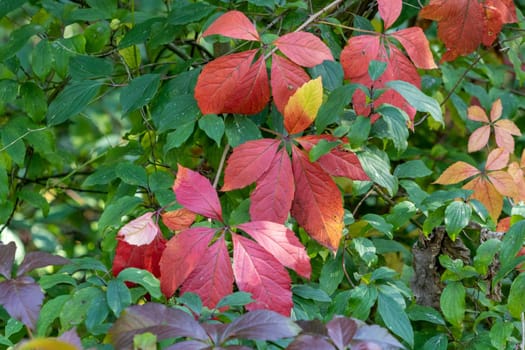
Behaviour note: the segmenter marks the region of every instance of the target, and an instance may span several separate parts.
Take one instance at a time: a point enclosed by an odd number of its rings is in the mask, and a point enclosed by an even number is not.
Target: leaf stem
[[[226,144],[225,148],[221,157],[221,158],[218,169],[217,168],[217,173],[214,179],[213,184],[213,188],[216,189],[225,163],[227,154],[228,154],[230,148],[230,144]]]

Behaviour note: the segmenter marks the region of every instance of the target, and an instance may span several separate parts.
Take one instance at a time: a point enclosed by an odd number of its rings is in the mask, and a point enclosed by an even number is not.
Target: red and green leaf
[[[274,45],[293,62],[304,67],[313,67],[327,60],[333,61],[334,59],[329,48],[315,35],[307,32],[294,32],[283,35],[274,41]]]
[[[323,100],[323,90],[321,76],[304,84],[289,98],[284,110],[284,125],[289,134],[295,134],[303,131],[312,124],[316,117]]]
[[[222,222],[222,211],[218,196],[215,190],[207,178],[194,171],[184,167],[179,164],[176,178],[173,187],[177,201],[182,205],[191,211],[209,218],[215,219]]]
[[[293,305],[291,289],[291,281],[287,272],[278,260],[261,246],[255,242],[246,238],[236,234],[232,234],[232,238],[234,247],[233,268],[235,279],[239,290],[251,293],[255,301],[245,307],[249,310],[266,309],[275,311],[289,317]]]
[[[292,150],[294,179],[297,188],[294,200],[292,206],[292,215],[297,221],[310,235],[313,238],[323,245],[335,250],[337,249],[342,235],[344,210],[343,209],[341,193],[329,175],[316,163],[311,163],[306,155],[298,147],[293,147]]]
[[[260,39],[258,32],[252,22],[241,11],[229,11],[219,17],[206,29],[202,35],[203,37],[216,34],[236,39],[240,39],[254,41],[259,41]]]
[[[309,258],[303,246],[291,230],[287,229],[284,225],[275,223],[268,221],[256,221],[238,225],[237,227],[249,234],[261,246],[267,251],[271,253],[281,264],[295,271],[301,276],[309,279],[311,272],[311,268]]]

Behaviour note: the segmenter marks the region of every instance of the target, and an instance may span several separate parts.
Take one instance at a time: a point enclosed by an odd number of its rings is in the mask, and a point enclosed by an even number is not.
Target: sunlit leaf
[[[215,34],[221,35],[237,39],[241,39],[255,41],[259,41],[260,39],[258,32],[252,22],[240,11],[228,11],[215,20],[202,34],[203,37]]]
[[[289,99],[284,110],[284,125],[289,134],[295,134],[304,131],[307,127],[311,125],[316,117],[322,103],[323,95],[321,76],[302,85]]]
[[[316,36],[307,32],[292,32],[279,37],[273,44],[292,61],[300,66],[311,67],[320,64],[325,60],[333,60],[333,57],[329,48]]]

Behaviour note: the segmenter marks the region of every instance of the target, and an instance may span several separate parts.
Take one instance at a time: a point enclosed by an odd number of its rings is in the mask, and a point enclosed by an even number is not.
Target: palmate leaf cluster
[[[364,0],[232,0],[84,0],[80,1],[0,0],[0,348],[42,349],[286,349],[513,349],[523,343],[525,208],[525,153],[523,140],[525,4],[520,0]]]

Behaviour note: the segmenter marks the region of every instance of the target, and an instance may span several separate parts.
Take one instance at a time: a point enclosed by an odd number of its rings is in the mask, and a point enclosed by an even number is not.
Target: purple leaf
[[[257,310],[246,313],[230,323],[224,332],[224,338],[258,339],[259,340],[277,340],[283,338],[292,337],[296,335],[300,332],[300,328],[290,319],[282,315],[272,311],[266,310]]]
[[[11,278],[12,268],[13,263],[15,258],[16,246],[14,242],[11,242],[5,245],[0,243],[0,274],[4,276],[7,280]]]
[[[374,342],[370,341],[367,341],[363,342],[358,342],[353,345],[352,346],[352,350],[388,350],[393,348],[387,347],[389,348],[384,348],[378,344]]]
[[[12,317],[22,322],[30,329],[35,329],[36,324],[41,307],[44,295],[39,285],[30,277],[25,276],[15,279],[7,280],[0,283],[0,303]]]
[[[22,262],[19,267],[17,273],[17,277],[21,276],[30,271],[35,269],[51,265],[64,265],[69,263],[70,261],[62,257],[43,252],[35,251],[37,252],[31,252],[27,254]]]
[[[213,345],[214,344],[220,344],[224,338],[223,335],[228,325],[219,323],[206,323],[201,325],[204,329],[211,340]]]
[[[58,337],[58,339],[74,346],[79,350],[83,348],[81,342],[81,340],[77,333],[75,328],[73,328],[68,331],[64,332],[63,334]]]
[[[206,341],[208,337],[205,331],[193,317],[183,311],[167,307],[163,305],[155,303],[149,303],[142,305],[137,305],[127,308],[111,328],[109,332],[110,341],[117,349],[133,349],[133,335],[150,332],[156,335],[159,340],[175,337],[189,337]]]
[[[344,350],[350,343],[356,332],[357,328],[356,322],[351,319],[344,317],[336,317],[327,323],[326,327],[329,335],[333,342],[339,350]]]
[[[302,334],[296,338],[287,348],[287,350],[335,350],[334,346],[329,343],[323,336],[306,334]]]
[[[378,349],[404,349],[405,347],[384,328],[377,325],[365,325],[360,326],[357,331],[353,338],[352,346],[362,346],[357,349],[364,350],[376,350],[370,343],[374,343],[380,346]],[[368,347],[361,347],[363,346],[370,346]]]
[[[297,323],[301,328],[302,329],[301,333],[308,333],[312,335],[315,335],[328,336],[328,333],[326,327],[320,320],[316,319],[312,320],[300,320],[296,321],[296,325]]]
[[[200,350],[211,349],[211,346],[208,344],[200,341],[192,340],[188,340],[190,341],[185,341],[178,343],[175,344],[165,349],[166,350]]]

